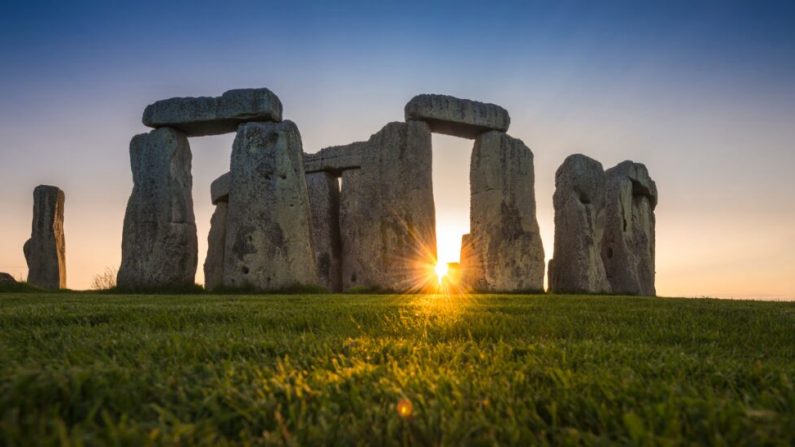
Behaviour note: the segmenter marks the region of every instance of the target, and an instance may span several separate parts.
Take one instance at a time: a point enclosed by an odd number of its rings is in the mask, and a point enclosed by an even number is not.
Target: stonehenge
[[[125,216],[122,243],[122,259],[117,278],[117,287],[127,290],[147,290],[181,288],[193,286],[197,263],[197,236],[192,197],[191,151],[185,134],[172,128],[162,127],[148,133],[135,136],[130,143],[130,157],[133,176],[133,190],[128,202]]]
[[[606,293],[651,296],[656,294],[654,282],[655,218],[653,212],[657,202],[657,187],[643,164],[626,161],[604,172],[601,163],[580,154],[568,156],[556,173],[556,188],[553,200],[555,211],[555,235],[554,256],[549,265],[549,290],[556,293]]]
[[[55,186],[39,185],[33,190],[34,201],[31,238],[25,242],[23,250],[29,271],[27,281],[31,285],[44,289],[56,290],[66,287],[65,243],[64,226],[64,209],[65,197],[64,192]]]
[[[472,190],[473,255],[461,260],[462,277],[478,289],[496,291],[543,290],[544,266],[543,251],[535,213],[534,180],[532,153],[522,142],[505,134],[510,122],[509,113],[499,106],[440,95],[418,95],[408,102],[404,110],[405,122],[388,124],[367,141],[326,148],[305,157],[305,170],[309,174],[322,171],[341,178],[339,221],[343,291],[352,289],[423,290],[435,278],[432,271],[436,261],[435,208],[433,195],[431,133],[437,132],[476,140],[471,174]],[[324,224],[325,219],[320,219],[314,225]],[[493,228],[501,228],[495,235]],[[496,200],[496,209],[491,201]]]
[[[125,218],[122,248],[122,263],[118,276],[118,287],[128,290],[163,289],[193,287],[197,262],[197,240],[191,192],[190,151],[187,137],[237,132],[229,172],[211,185],[211,201],[216,206],[212,219],[204,268],[206,289],[213,290],[221,288],[249,288],[255,290],[276,290],[297,285],[314,285],[317,281],[310,231],[308,200],[303,167],[301,139],[295,124],[282,120],[282,103],[269,89],[231,89],[219,97],[175,98],[155,102],[145,109],[141,122],[156,130],[134,138],[131,144],[131,161],[134,183]]]
[[[544,251],[536,215],[534,155],[527,145],[507,133],[511,121],[507,110],[496,105],[443,95],[425,94],[415,96],[404,106],[404,121],[389,123],[365,140],[326,148],[305,155],[298,126],[284,119],[281,100],[267,88],[230,90],[217,97],[175,98],[158,101],[146,107],[141,121],[154,130],[134,137],[129,148],[134,184],[125,216],[119,287],[130,290],[164,289],[194,285],[197,258],[197,239],[192,200],[191,156],[188,137],[236,132],[228,171],[210,185],[210,201],[215,207],[211,218],[204,272],[206,290],[276,291],[318,285],[331,291],[378,290],[399,292],[422,291],[437,282],[434,270],[437,261],[431,137],[434,132],[475,140],[470,160],[470,233],[463,236],[460,265],[456,263],[457,289],[491,292],[544,291]],[[552,292],[654,294],[654,212],[657,191],[644,166],[627,161],[604,173],[600,163],[580,154],[569,156],[556,174],[554,259],[549,264],[549,287]]]

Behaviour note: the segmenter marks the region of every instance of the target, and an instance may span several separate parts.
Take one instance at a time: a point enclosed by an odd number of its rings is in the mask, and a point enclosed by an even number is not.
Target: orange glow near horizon
[[[447,263],[439,261],[436,265],[435,268],[438,284],[442,284],[448,272],[448,267]]]
[[[445,219],[443,217],[438,219],[447,221],[437,223],[436,233],[437,245],[437,252],[438,264],[444,264],[460,262],[461,239],[464,234],[468,233],[468,225],[450,222],[451,218]]]

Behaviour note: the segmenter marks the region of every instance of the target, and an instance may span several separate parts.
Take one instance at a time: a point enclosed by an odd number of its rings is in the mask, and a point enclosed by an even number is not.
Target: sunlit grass
[[[772,303],[587,296],[519,296],[440,293],[417,295],[135,296],[66,294],[0,294],[0,445],[74,444],[169,445],[356,445],[462,445],[615,444],[636,445],[789,445],[795,442],[795,303]]]

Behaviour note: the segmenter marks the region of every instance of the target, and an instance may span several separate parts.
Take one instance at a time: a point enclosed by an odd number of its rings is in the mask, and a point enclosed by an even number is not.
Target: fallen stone
[[[212,204],[216,205],[221,202],[228,202],[228,198],[230,187],[231,178],[231,174],[228,172],[219,177],[211,183],[211,200]]]
[[[209,291],[217,290],[223,286],[223,278],[225,254],[226,234],[226,223],[228,211],[228,205],[226,201],[221,201],[216,204],[215,210],[211,218],[210,230],[208,234],[208,247],[204,265],[205,289]]]
[[[312,238],[318,273],[321,284],[329,290],[337,292],[341,291],[341,248],[339,218],[340,192],[338,179],[332,174],[325,172],[307,173],[306,178],[312,224]]]
[[[301,138],[297,126],[288,120],[280,123],[247,123],[240,126],[233,146],[224,263],[224,286],[229,288],[273,291],[299,286],[318,285],[318,279],[311,239],[309,203],[303,167]]]
[[[122,260],[117,279],[118,288],[128,290],[164,290],[193,287],[197,265],[197,238],[192,198],[191,153],[186,136],[177,130],[165,127],[134,137],[130,144],[130,155],[134,186],[128,202],[124,222],[122,246]]]
[[[304,162],[305,172],[310,173],[323,171],[332,173],[338,176],[345,170],[360,168],[362,163],[362,154],[367,146],[367,142],[360,142],[342,146],[336,146],[325,148],[314,154],[304,154]]]
[[[459,137],[473,139],[485,132],[495,130],[504,132],[508,129],[510,122],[508,111],[498,105],[485,103],[443,95],[429,94],[423,94],[414,97],[405,105],[405,120],[424,120],[429,126],[431,131]]]
[[[436,258],[435,212],[432,182],[432,157],[430,129],[425,122],[409,121],[405,123],[391,123],[369,138],[363,151],[361,169],[342,171],[340,226],[342,245],[342,290],[358,288],[402,291],[421,290],[436,281],[434,269]]]
[[[66,287],[65,240],[63,223],[65,195],[60,189],[54,186],[41,185],[34,188],[34,205],[31,237],[24,245],[23,249],[29,271],[27,281],[31,285],[41,288],[54,290]]]
[[[657,187],[643,164],[625,161],[606,171],[606,187],[605,230],[601,251],[607,277],[613,293],[618,294],[652,296],[656,295],[655,282],[655,217],[654,212],[658,199]]]
[[[482,291],[543,291],[544,266],[544,253],[536,216],[534,180],[533,153],[524,143],[501,132],[493,131],[482,134],[476,139],[470,165],[471,206],[470,211],[470,244],[472,248],[472,261],[467,270],[473,288]]]
[[[241,123],[259,121],[267,121],[278,122],[282,120],[282,105],[278,97],[265,87],[257,89],[240,89],[227,91],[219,97],[190,97],[174,98],[158,101],[146,107],[142,120],[144,125],[155,128],[170,127],[178,130],[189,136],[213,135],[234,132]]]
[[[14,278],[13,276],[9,274],[4,272],[0,272],[0,285],[14,285],[18,283]]]
[[[576,154],[567,157],[556,173],[555,180],[556,189],[553,198],[555,217],[554,257],[549,263],[549,290],[556,293],[608,293],[610,290],[601,256],[601,246],[605,222],[605,176],[601,163],[581,154]]]

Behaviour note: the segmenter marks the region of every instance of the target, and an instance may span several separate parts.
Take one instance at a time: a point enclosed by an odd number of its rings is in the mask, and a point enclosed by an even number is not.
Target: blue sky
[[[171,96],[217,95],[230,88],[266,86],[278,94],[285,105],[285,116],[299,124],[306,152],[366,138],[389,121],[402,120],[402,106],[417,93],[434,92],[498,103],[512,112],[511,132],[535,150],[539,217],[548,257],[552,254],[551,198],[556,167],[571,153],[580,152],[600,160],[607,168],[627,158],[646,163],[661,189],[658,217],[658,290],[664,294],[739,296],[795,296],[795,182],[791,173],[795,159],[795,2],[427,2],[107,2],[4,2],[0,9],[0,205],[6,212],[0,215],[0,270],[19,274],[25,269],[20,247],[29,233],[31,190],[37,183],[59,184],[67,193],[67,244],[70,287],[86,287],[94,273],[118,264],[122,214],[131,185],[127,146],[132,135],[146,131],[139,119],[146,104]],[[439,223],[463,232],[468,223],[466,172],[471,141],[435,136],[434,173]],[[206,191],[210,181],[228,168],[231,135],[191,140],[194,156],[194,194],[201,241],[205,238],[211,210]]]

